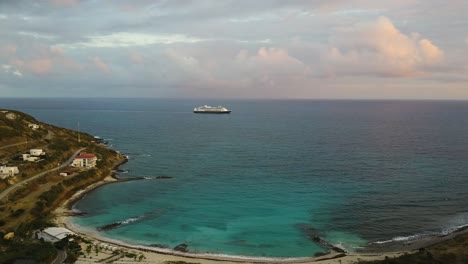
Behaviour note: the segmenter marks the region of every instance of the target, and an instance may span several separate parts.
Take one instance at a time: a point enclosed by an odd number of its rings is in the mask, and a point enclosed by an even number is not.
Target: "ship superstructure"
[[[232,111],[222,106],[211,107],[213,106],[203,105],[205,106],[202,106],[194,108],[193,112],[196,113],[205,113],[222,114],[228,114]]]

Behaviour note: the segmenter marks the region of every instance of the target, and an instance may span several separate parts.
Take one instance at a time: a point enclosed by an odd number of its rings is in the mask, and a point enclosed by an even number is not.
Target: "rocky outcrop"
[[[188,252],[188,245],[184,243],[183,243],[181,244],[180,244],[175,247],[174,248],[175,251],[184,252]]]

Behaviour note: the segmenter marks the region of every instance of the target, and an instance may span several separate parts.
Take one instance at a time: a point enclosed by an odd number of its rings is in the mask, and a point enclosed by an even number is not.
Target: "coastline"
[[[324,264],[341,263],[353,263],[362,260],[382,260],[388,257],[396,257],[413,252],[413,250],[409,250],[390,252],[373,252],[347,253],[331,252],[325,255],[293,258],[275,258],[227,255],[206,253],[186,253],[168,249],[129,244],[124,242],[103,237],[96,232],[83,228],[72,223],[70,217],[81,214],[73,210],[73,205],[81,199],[88,193],[104,185],[132,180],[143,180],[143,178],[123,179],[115,177],[118,167],[125,163],[129,160],[124,158],[124,161],[116,163],[113,167],[111,173],[103,179],[75,193],[69,198],[63,201],[60,205],[54,212],[54,222],[59,226],[65,227],[82,236],[92,241],[96,244],[105,243],[121,249],[144,255],[146,259],[145,263],[160,263],[164,261],[183,261],[190,262],[197,261],[197,263],[207,264],[222,263],[228,264],[243,263],[320,263]]]
[[[115,164],[112,168],[111,173],[101,180],[75,193],[69,198],[63,201],[60,205],[54,212],[54,222],[59,226],[65,227],[93,242],[93,244],[101,244],[110,245],[125,251],[130,251],[136,254],[145,256],[145,263],[161,263],[165,261],[179,261],[192,263],[209,264],[222,263],[226,264],[247,263],[319,263],[323,264],[350,263],[354,263],[360,261],[366,261],[383,260],[386,258],[393,258],[412,253],[417,252],[418,249],[437,244],[463,234],[468,233],[468,225],[457,228],[446,234],[432,234],[406,241],[390,240],[379,243],[372,243],[363,251],[341,253],[332,250],[327,254],[319,256],[288,258],[284,258],[241,256],[207,253],[187,253],[165,248],[160,248],[141,245],[136,245],[117,240],[104,237],[99,234],[98,231],[91,230],[75,225],[70,218],[81,213],[73,210],[73,205],[81,199],[88,193],[95,190],[100,187],[108,184],[136,180],[144,180],[144,178],[137,178],[121,179],[115,176],[119,167],[129,161],[125,158],[124,160]],[[75,263],[89,263],[89,259],[83,262],[79,260]],[[95,262],[100,262],[97,258]]]
[[[354,263],[361,260],[371,261],[397,257],[406,254],[411,253],[413,251],[380,253],[349,253],[345,254],[331,253],[318,257],[278,258],[239,256],[207,253],[186,253],[175,251],[171,249],[167,249],[138,245],[129,244],[121,241],[103,237],[97,233],[97,231],[88,230],[72,223],[69,216],[58,216],[56,222],[57,224],[71,230],[77,234],[91,240],[93,244],[108,245],[126,251],[146,256],[145,263],[161,263],[165,261],[183,261],[191,263],[195,262],[202,264],[213,264],[217,263],[221,264],[256,263],[292,263],[311,264],[316,263],[325,264],[348,263]],[[96,259],[96,262],[100,261]]]

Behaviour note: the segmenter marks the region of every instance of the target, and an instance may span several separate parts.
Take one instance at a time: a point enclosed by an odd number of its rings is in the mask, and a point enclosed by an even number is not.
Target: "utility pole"
[[[81,142],[80,137],[80,125],[78,121],[78,142],[80,143]]]

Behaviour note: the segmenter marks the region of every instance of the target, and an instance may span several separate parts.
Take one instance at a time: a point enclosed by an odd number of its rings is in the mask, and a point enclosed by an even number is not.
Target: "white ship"
[[[206,105],[203,106],[202,106],[194,108],[193,112],[196,113],[204,113],[223,114],[228,114],[232,111],[222,106],[218,106],[214,107]]]

